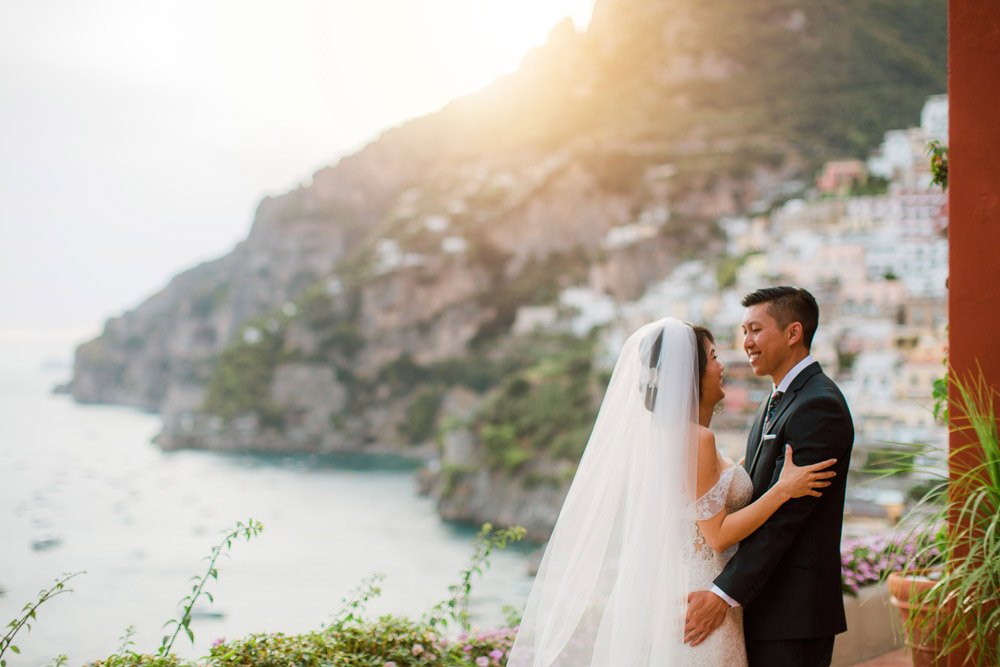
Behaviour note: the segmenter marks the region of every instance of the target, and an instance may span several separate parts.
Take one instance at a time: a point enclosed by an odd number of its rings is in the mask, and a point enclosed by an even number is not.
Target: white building
[[[556,306],[550,305],[529,305],[518,308],[512,329],[512,333],[516,335],[523,335],[542,330],[553,330],[557,328],[558,322],[558,310]]]
[[[891,275],[903,282],[909,295],[916,297],[930,297],[944,299],[946,295],[945,285],[948,275],[948,244],[946,239],[921,240],[905,239],[890,233],[883,235],[869,247],[866,258],[869,279],[875,281]]]
[[[947,146],[949,125],[948,116],[948,94],[942,94],[929,97],[925,103],[921,112],[921,128],[930,140],[939,140]]]
[[[892,130],[885,133],[883,142],[873,153],[867,163],[870,174],[888,179],[906,180],[911,183],[924,186],[928,185],[927,150],[928,141],[936,140],[947,143],[948,127],[948,106],[947,95],[936,95],[927,99],[922,109],[920,127]]]
[[[569,329],[577,336],[581,337],[587,335],[593,327],[610,323],[615,319],[618,313],[617,302],[608,295],[588,288],[578,287],[572,287],[564,290],[560,293],[559,302],[562,307],[572,309],[575,313],[569,322]]]
[[[912,161],[912,154],[909,141],[904,130],[890,130],[884,134],[883,142],[868,160],[867,165],[870,174],[881,178],[890,179],[898,172],[908,168]]]
[[[896,203],[893,212],[899,217],[894,217],[893,221],[901,236],[913,238],[931,239],[940,237],[942,231],[947,225],[947,216],[946,212],[947,196],[939,187],[934,186],[927,188],[914,188],[910,187],[894,188],[890,198]]]
[[[703,324],[712,320],[718,311],[720,301],[714,273],[704,262],[695,260],[679,264],[667,278],[651,285],[638,300],[623,306],[623,312],[628,319],[636,321],[650,321],[667,316],[695,323]]]
[[[852,197],[845,200],[844,215],[840,226],[847,232],[851,233],[866,232],[878,227],[885,225],[887,220],[898,220],[902,214],[900,201],[890,196],[866,196],[864,197]]]
[[[607,232],[604,241],[604,246],[610,249],[625,247],[641,241],[653,238],[657,235],[658,231],[655,225],[647,223],[633,223],[610,228]]]

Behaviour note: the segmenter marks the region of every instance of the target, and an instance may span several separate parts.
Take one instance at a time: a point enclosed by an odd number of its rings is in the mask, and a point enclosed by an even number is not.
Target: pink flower
[[[475,664],[479,667],[489,667],[489,658],[486,656],[481,656],[475,659]]]
[[[424,648],[421,644],[417,643],[413,645],[411,652],[413,656],[417,656],[424,652]]]
[[[397,667],[397,663],[393,661],[389,661],[385,662],[383,667]]]
[[[225,643],[225,638],[221,637],[213,641],[211,645],[213,649],[214,648],[220,646]]]
[[[503,650],[495,649],[489,653],[489,657],[493,659],[494,661],[498,662],[503,655]]]

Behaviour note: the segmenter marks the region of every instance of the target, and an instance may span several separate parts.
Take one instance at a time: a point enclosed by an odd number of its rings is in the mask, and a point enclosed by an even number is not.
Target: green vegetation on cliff
[[[275,369],[286,353],[284,343],[284,324],[280,319],[273,318],[245,328],[243,336],[225,349],[220,356],[209,381],[203,409],[210,414],[229,419],[244,414],[256,414],[264,425],[281,426],[281,413],[270,402],[269,397]]]
[[[595,391],[599,391],[593,367],[595,338],[578,339],[571,336],[560,336],[536,342],[534,351],[538,356],[534,364],[513,373],[505,379],[499,392],[480,409],[474,420],[473,427],[485,448],[489,468],[512,472],[528,461],[540,458],[563,459],[576,464],[586,444],[597,410]]]

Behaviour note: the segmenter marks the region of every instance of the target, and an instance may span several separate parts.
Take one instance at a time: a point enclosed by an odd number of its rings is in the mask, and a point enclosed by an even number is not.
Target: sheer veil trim
[[[643,326],[627,339],[618,358],[591,435],[542,560],[507,664],[513,667],[537,667],[553,665],[675,665],[683,662],[682,626],[689,580],[683,557],[690,540],[688,528],[693,509],[696,470],[698,386],[696,339],[691,327],[675,319],[669,317]],[[655,390],[649,399],[651,383]]]

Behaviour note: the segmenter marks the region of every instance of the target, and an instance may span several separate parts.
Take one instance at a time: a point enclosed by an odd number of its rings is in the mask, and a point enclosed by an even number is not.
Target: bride
[[[687,592],[709,587],[742,540],[791,498],[819,494],[834,472],[822,472],[833,460],[803,467],[793,465],[789,448],[779,482],[751,505],[751,481],[745,470],[719,453],[709,426],[715,405],[724,397],[722,386],[723,365],[718,360],[710,331],[667,318],[643,326],[629,337],[621,351],[590,438],[543,557],[507,664],[511,667],[696,665],[738,667],[746,664],[741,609],[731,608],[723,625],[697,648],[682,643]]]

